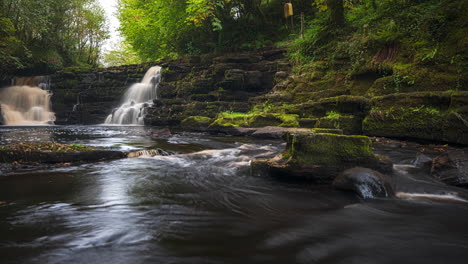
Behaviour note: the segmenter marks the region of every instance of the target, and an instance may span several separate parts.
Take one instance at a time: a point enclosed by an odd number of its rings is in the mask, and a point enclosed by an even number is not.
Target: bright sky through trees
[[[100,4],[105,11],[109,27],[110,37],[105,43],[103,46],[103,52],[109,51],[113,49],[114,46],[118,46],[118,44],[121,40],[120,33],[119,35],[118,29],[120,25],[119,21],[116,15],[117,9],[117,0],[98,0]]]

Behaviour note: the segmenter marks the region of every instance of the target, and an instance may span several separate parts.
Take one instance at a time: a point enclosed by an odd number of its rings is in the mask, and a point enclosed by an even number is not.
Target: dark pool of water
[[[161,148],[181,153],[175,156],[125,159],[71,167],[3,173],[0,177],[0,263],[266,263],[465,263],[468,258],[468,203],[414,199],[363,200],[351,194],[336,191],[329,188],[295,183],[280,182],[267,178],[250,177],[248,162],[254,157],[273,156],[284,148],[283,142],[229,137],[214,137],[198,134],[182,133],[158,139],[149,137],[151,129],[140,127],[78,127],[0,127],[0,143],[18,141],[54,141],[128,150],[142,148]],[[435,183],[424,174],[408,171],[404,166],[397,169],[401,190],[427,186],[426,190],[438,192],[464,192]],[[399,150],[382,147],[376,151],[389,153],[396,162],[409,163],[417,150],[409,148]]]

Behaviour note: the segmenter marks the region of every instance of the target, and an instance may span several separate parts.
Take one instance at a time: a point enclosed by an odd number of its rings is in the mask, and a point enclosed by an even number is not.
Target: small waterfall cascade
[[[33,77],[17,77],[13,82],[13,86],[1,89],[0,90],[0,100],[1,116],[5,125],[46,125],[53,124],[55,120],[55,114],[51,109],[51,99],[52,93],[49,91],[50,81],[47,76],[35,76]]]
[[[144,125],[143,120],[145,108],[153,104],[153,99],[157,99],[157,90],[161,77],[161,67],[155,65],[148,70],[140,83],[133,84],[126,92],[123,97],[122,104],[111,113],[105,120],[104,124],[129,125]]]

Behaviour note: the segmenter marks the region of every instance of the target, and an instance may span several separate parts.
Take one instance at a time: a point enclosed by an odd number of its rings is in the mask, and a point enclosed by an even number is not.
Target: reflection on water
[[[414,199],[361,200],[353,195],[321,187],[274,181],[270,179],[249,176],[248,163],[252,157],[273,156],[285,146],[279,142],[261,141],[252,142],[247,139],[231,138],[220,139],[201,135],[179,134],[160,139],[147,137],[147,128],[61,127],[39,128],[28,132],[28,128],[0,128],[2,142],[15,140],[19,137],[34,137],[47,131],[52,139],[59,141],[125,148],[153,147],[177,149],[178,155],[117,160],[73,167],[14,173],[0,177],[0,247],[1,263],[398,263],[464,263],[468,255],[468,228],[465,222],[468,215],[468,206],[464,203],[448,203],[441,201]],[[415,180],[430,184],[428,188],[443,192],[442,187],[407,169],[401,168],[398,189],[410,189]],[[406,153],[399,158],[406,159]]]

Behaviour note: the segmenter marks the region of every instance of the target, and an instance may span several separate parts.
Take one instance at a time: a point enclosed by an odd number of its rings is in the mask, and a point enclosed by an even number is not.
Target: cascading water
[[[48,90],[48,79],[40,76],[36,77],[29,77],[17,78],[15,81],[15,86],[8,87],[0,90],[0,102],[2,118],[5,125],[41,125],[52,124],[55,120],[55,113],[51,111],[51,104],[50,100],[51,94]]]
[[[113,111],[106,119],[104,123],[106,124],[129,125],[143,125],[144,108],[152,104],[152,99],[157,99],[157,88],[161,78],[161,67],[155,65],[148,70],[140,83],[133,84],[126,92],[123,98],[121,106]]]

